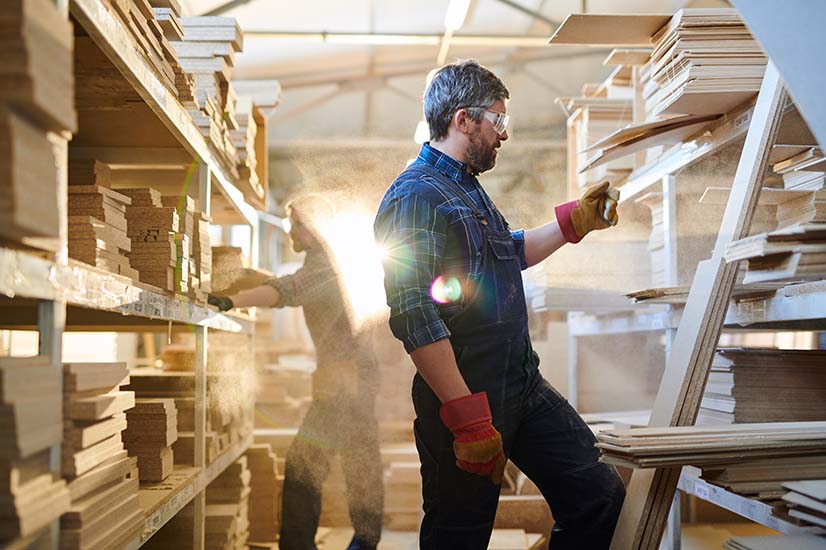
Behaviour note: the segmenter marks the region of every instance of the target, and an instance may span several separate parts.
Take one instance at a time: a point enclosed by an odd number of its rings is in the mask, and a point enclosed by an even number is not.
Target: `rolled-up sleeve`
[[[511,233],[514,243],[516,252],[518,255],[519,260],[521,269],[524,270],[528,268],[525,249],[525,239],[524,230],[520,230],[512,231]]]
[[[383,262],[385,291],[390,312],[390,326],[393,333],[403,344],[408,353],[420,347],[451,336],[430,294],[430,286],[441,269],[441,260],[446,241],[447,221],[427,199],[416,194],[408,193],[383,203],[378,213],[374,227],[376,241],[385,251]]]

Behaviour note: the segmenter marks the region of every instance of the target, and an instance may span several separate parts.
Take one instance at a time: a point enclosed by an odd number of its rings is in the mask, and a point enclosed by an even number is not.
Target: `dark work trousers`
[[[317,548],[314,542],[321,511],[321,489],[330,469],[330,461],[337,452],[340,456],[346,487],[350,518],[356,535],[366,544],[376,545],[380,538],[382,525],[383,483],[377,424],[374,413],[374,398],[370,395],[350,396],[341,395],[313,401],[287,454],[286,461],[279,549],[284,550],[308,550]]]
[[[549,547],[555,550],[595,550],[608,549],[625,494],[623,483],[612,466],[600,463],[594,435],[570,404],[538,373],[539,358],[531,348],[527,325],[527,310],[518,256],[507,224],[495,208],[491,208],[497,219],[485,219],[459,186],[427,165],[414,168],[438,179],[473,211],[483,233],[480,272],[469,277],[475,285],[464,287],[461,308],[442,309],[459,370],[472,393],[486,391],[495,427],[502,435],[505,455],[538,486],[550,507],[556,522]],[[441,402],[419,375],[415,375],[412,393],[417,417],[414,424],[416,442],[422,465],[424,518],[420,533],[420,548],[428,550],[487,549],[501,489],[487,478],[459,470],[453,450],[453,436],[438,417]]]

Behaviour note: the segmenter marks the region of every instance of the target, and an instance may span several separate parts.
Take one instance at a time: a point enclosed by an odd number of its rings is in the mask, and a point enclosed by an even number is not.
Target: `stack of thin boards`
[[[59,236],[57,159],[47,132],[74,132],[78,128],[74,105],[74,79],[72,68],[73,34],[72,25],[54,3],[48,0],[10,0],[3,3],[3,15],[0,19],[0,43],[4,56],[0,72],[0,209],[4,213],[0,220],[0,238],[37,246],[31,239],[55,239]]]
[[[144,515],[138,501],[138,478],[135,460],[128,458],[123,446],[121,431],[126,428],[125,411],[134,406],[134,392],[119,389],[129,381],[128,370],[124,363],[70,363],[64,365],[64,442],[62,452],[62,468],[64,477],[70,480],[68,484],[72,500],[71,508],[61,519],[61,549],[98,549],[105,545],[114,548],[124,545],[143,530]]]
[[[702,402],[698,423],[711,424],[805,421],[826,420],[826,371],[823,367],[826,363],[826,350],[796,350],[724,348],[718,350],[714,358]]]
[[[124,444],[130,456],[137,456],[140,480],[148,482],[161,482],[172,472],[174,463],[172,445],[177,439],[177,411],[174,400],[170,398],[162,399],[140,398],[136,400],[135,407],[126,412],[127,428],[123,433]]]
[[[185,293],[192,298],[196,298],[196,291],[201,286],[193,255],[194,241],[197,230],[195,226],[197,218],[194,199],[187,195],[175,195],[173,196],[163,196],[161,199],[164,206],[175,208],[180,222],[178,231],[173,237],[176,249],[175,280],[180,292]],[[200,302],[205,303],[204,296],[199,294]]]
[[[782,498],[783,504],[773,512],[805,525],[812,525],[822,528],[826,528],[826,476],[818,480],[803,480],[784,483],[783,487],[789,491]],[[822,539],[825,545],[826,539]]]
[[[278,461],[276,456],[269,444],[252,444],[245,454],[249,470],[251,474],[249,485],[250,489],[249,500],[249,540],[257,542],[275,542],[279,530],[280,516],[281,484],[279,480]]]
[[[167,372],[152,368],[134,369],[130,374],[130,383],[127,389],[134,391],[138,399],[151,398],[169,398],[174,399],[177,413],[177,439],[173,444],[174,464],[190,465],[194,464],[194,395],[195,389],[193,372]],[[212,408],[208,408],[207,413],[206,441],[207,463],[212,462],[218,455],[218,438],[216,432],[211,429],[213,413]],[[212,377],[208,376],[208,389]]]
[[[754,460],[762,458],[816,455],[826,453],[826,422],[798,422],[794,423],[771,423],[739,424],[727,426],[685,426],[654,428],[641,428],[622,430],[607,430],[597,434],[598,442],[596,446],[602,450],[601,461],[631,468],[661,468],[670,466],[724,464],[740,460]]]
[[[791,282],[822,279],[826,274],[826,223],[806,223],[752,236],[732,242],[728,247],[726,253],[726,262],[748,260],[748,269],[743,282],[747,284],[752,282],[785,281]]]
[[[209,230],[210,218],[201,212],[196,212],[194,224],[198,227],[193,239],[193,258],[195,262],[195,270],[199,283],[198,288],[195,289],[195,294],[196,300],[205,302],[212,289],[211,283],[212,275],[212,251]]]
[[[709,483],[719,486],[729,491],[748,497],[772,503],[779,501],[787,492],[782,486],[790,480],[813,480],[826,478],[826,458],[821,454],[811,456],[789,457],[748,461],[733,461],[727,464],[706,466],[702,470],[701,478]]]
[[[816,191],[826,187],[826,158],[819,147],[812,147],[782,161],[775,163],[772,168],[774,172],[782,176],[785,189],[806,190]]]
[[[255,149],[257,133],[259,129],[254,118],[254,112],[256,106],[250,97],[239,97],[236,103],[235,116],[238,125],[237,129],[229,131],[229,135],[236,152],[237,166],[240,182],[251,190],[254,196],[263,201],[267,191],[263,188],[268,183],[259,181],[257,169],[256,149]]]
[[[109,170],[107,166],[94,160],[90,161],[72,160],[69,165],[68,212],[68,251],[69,257],[114,273],[126,276],[136,281],[139,272],[133,268],[127,255],[131,249],[131,242],[127,234],[126,208],[132,203],[129,197],[109,188]]]
[[[820,536],[803,534],[803,535],[769,536],[749,536],[735,537],[729,540],[724,543],[723,550],[822,550],[826,545],[826,539]]]
[[[735,9],[685,9],[677,12],[669,22],[652,37],[653,50],[649,64],[644,68],[649,80],[643,91],[647,113],[652,117],[679,114],[705,115],[726,113],[753,97],[759,89],[767,60],[758,43],[752,36]]]
[[[247,456],[242,456],[225,470],[211,483],[206,487],[206,521],[205,550],[246,550],[249,537],[249,521],[248,517],[249,505],[251,472],[247,465]]]
[[[61,402],[59,370],[52,366],[48,357],[37,356],[28,358],[0,357],[0,417],[2,440],[0,450],[0,542],[17,537],[27,537],[36,533],[67,510],[70,502],[65,482],[57,477],[49,468],[49,447],[61,443]]]
[[[133,267],[139,271],[139,281],[167,292],[180,291],[182,283],[176,280],[175,268],[177,260],[176,247],[174,235],[179,230],[179,218],[175,207],[164,207],[159,191],[150,188],[119,189],[119,192],[131,198],[131,205],[126,208],[127,234],[131,241],[130,261]]]

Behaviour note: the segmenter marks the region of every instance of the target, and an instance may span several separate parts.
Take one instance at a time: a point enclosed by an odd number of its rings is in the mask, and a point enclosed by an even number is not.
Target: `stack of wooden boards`
[[[78,128],[74,107],[74,76],[72,70],[73,36],[72,26],[58,6],[48,0],[11,0],[3,4],[3,16],[0,20],[0,42],[4,55],[0,76],[0,209],[4,213],[0,220],[0,238],[52,249],[59,234],[59,221],[56,215],[58,202],[58,159],[48,132],[74,132]],[[41,238],[51,239],[48,243]]]
[[[66,483],[49,469],[49,447],[61,443],[61,415],[60,373],[45,355],[27,358],[0,357],[0,417],[2,440],[0,453],[0,541],[18,537],[28,537],[49,524],[67,510],[70,503]]]
[[[714,357],[702,402],[698,424],[729,424],[826,420],[826,371],[823,367],[826,362],[826,350],[789,350],[767,349],[724,348],[718,350]]]
[[[806,223],[748,237],[732,242],[727,248],[725,257],[727,262],[748,260],[748,268],[743,283],[775,281],[785,281],[790,282],[822,279],[826,274],[826,223]]]
[[[172,446],[177,439],[177,411],[174,400],[170,398],[162,399],[140,398],[136,400],[135,407],[126,412],[128,427],[123,433],[124,443],[129,455],[137,457],[138,462],[140,481],[157,482],[163,481],[172,471],[174,462]]]
[[[258,372],[255,411],[255,424],[257,428],[284,428],[298,426],[312,401],[312,378],[311,371],[300,366],[289,367],[282,365],[267,365]]]
[[[807,190],[819,190],[826,187],[826,157],[819,147],[811,147],[772,165],[773,171],[782,176],[784,189]]]
[[[597,447],[602,450],[602,461],[632,468],[658,468],[670,466],[724,464],[739,460],[824,454],[826,450],[826,422],[799,422],[793,423],[738,424],[727,426],[686,426],[655,428],[640,428],[624,430],[607,430],[599,433]]]
[[[249,514],[249,540],[256,542],[275,542],[278,533],[280,521],[281,484],[279,478],[278,461],[276,456],[269,444],[252,444],[245,454],[250,473]]]
[[[818,480],[804,480],[784,483],[783,487],[789,491],[782,498],[782,506],[775,510],[775,514],[788,518],[804,525],[812,525],[822,528],[826,528],[826,476]]]
[[[71,508],[61,519],[61,549],[93,549],[102,547],[104,541],[113,548],[126,543],[143,530],[144,514],[138,503],[138,477],[135,459],[128,458],[123,446],[121,431],[127,427],[124,412],[134,406],[134,392],[120,390],[129,380],[128,368],[125,363],[72,363],[64,365],[64,442],[62,450],[62,472],[67,479],[72,500]]]
[[[685,9],[677,12],[669,23],[652,36],[653,51],[650,62],[644,67],[643,72],[648,81],[643,90],[647,112],[652,116],[683,114],[705,115],[726,113],[753,97],[759,89],[767,60],[758,44],[735,9]]]
[[[68,210],[68,251],[69,257],[106,270],[135,280],[139,279],[139,273],[130,262],[131,241],[127,233],[127,222],[126,213],[132,201],[129,197],[110,188],[109,170],[107,166],[95,161],[71,161],[69,171]]]
[[[721,465],[714,465],[703,467],[701,477],[705,481],[741,495],[775,504],[787,493],[783,485],[791,480],[814,480],[826,478],[826,458],[822,455],[787,457],[776,459],[768,459],[737,461]]]
[[[205,550],[246,550],[249,537],[249,505],[251,472],[247,465],[247,456],[242,456],[225,470],[211,483],[206,487],[206,521]]]

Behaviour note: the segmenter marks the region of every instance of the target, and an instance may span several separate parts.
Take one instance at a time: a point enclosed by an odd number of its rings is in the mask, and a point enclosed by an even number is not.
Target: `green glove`
[[[608,181],[588,187],[579,200],[572,201],[555,206],[556,217],[566,241],[570,243],[577,243],[591,231],[608,228],[618,223],[617,204],[619,197],[619,190],[610,186]]]
[[[225,297],[208,294],[208,304],[217,307],[221,311],[228,311],[234,307],[233,301],[229,297]]]

